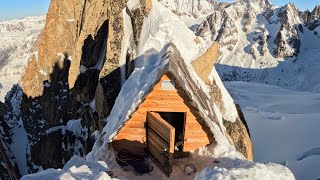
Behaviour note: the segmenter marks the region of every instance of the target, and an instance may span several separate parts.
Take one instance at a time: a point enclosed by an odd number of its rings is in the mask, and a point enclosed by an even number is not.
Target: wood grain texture
[[[171,173],[172,169],[172,162],[174,151],[175,129],[174,127],[173,127],[167,122],[163,119],[161,117],[158,113],[154,112],[148,112],[147,115],[148,128],[147,131],[147,144],[149,152],[152,154],[159,163],[160,169],[162,169],[164,173],[168,175]]]
[[[185,131],[184,139],[186,140],[183,146],[183,151],[186,152],[194,151],[200,147],[205,146],[214,142],[213,134],[211,132],[206,126],[203,120],[199,115],[198,111],[192,106],[188,97],[179,86],[176,81],[175,83],[176,89],[174,90],[161,90],[161,84],[162,80],[176,80],[172,75],[168,73],[162,77],[159,82],[155,85],[150,93],[146,96],[141,105],[137,108],[136,112],[132,114],[129,120],[125,123],[123,127],[118,133],[112,144],[115,144],[114,149],[119,150],[125,148],[132,152],[139,152],[143,153],[145,148],[147,148],[146,139],[147,132],[145,128],[145,124],[147,119],[147,112],[181,112],[186,113],[185,127],[184,131]],[[136,143],[130,143],[130,146],[127,146],[129,140]]]

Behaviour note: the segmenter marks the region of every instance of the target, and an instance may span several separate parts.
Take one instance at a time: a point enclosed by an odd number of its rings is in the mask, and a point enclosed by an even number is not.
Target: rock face
[[[219,105],[219,107],[222,111],[224,109],[222,103],[223,102],[222,97],[222,93],[220,89],[215,87],[217,87],[216,81],[209,81],[209,76],[211,73],[215,63],[219,56],[219,46],[216,41],[209,49],[198,58],[191,63],[193,67],[197,74],[202,80],[204,82],[211,87],[211,95],[212,93],[211,101]],[[226,130],[230,137],[232,142],[234,145],[237,151],[241,152],[248,160],[253,160],[253,147],[251,142],[249,129],[244,118],[244,116],[239,105],[236,105],[238,112],[238,119],[234,122],[229,121],[225,120],[223,121],[226,128]]]
[[[141,1],[137,9],[127,9],[125,0],[113,1],[84,0],[83,2],[52,0],[50,6],[45,27],[39,40],[38,56],[31,56],[20,83],[22,88],[21,92],[21,103],[19,119],[22,121],[27,134],[28,145],[27,162],[29,172],[36,172],[38,167],[47,168],[60,168],[74,155],[84,156],[90,149],[90,134],[97,130],[101,130],[104,125],[103,119],[109,115],[115,100],[121,88],[121,79],[120,62],[122,50],[122,44],[124,37],[124,15],[127,14],[132,17],[132,22],[134,29],[134,40],[138,45],[143,19],[153,6],[150,0]],[[83,131],[79,133],[75,133],[70,130],[68,125],[75,120],[79,120]],[[124,54],[128,62],[132,61],[133,56]],[[133,68],[126,65],[124,71],[131,72]]]
[[[28,94],[32,97],[34,97],[34,93],[36,92],[40,93],[37,95],[42,95],[44,87],[43,86],[43,80],[42,76],[44,76],[40,73],[40,69],[39,67],[35,56],[32,56],[28,63],[27,68],[26,66],[25,72],[21,78],[21,85],[24,90],[24,93]]]
[[[202,23],[197,27],[195,31],[197,35],[201,37],[205,37],[209,38],[209,41],[218,41],[221,48],[222,48],[226,47],[229,51],[232,51],[234,46],[237,44],[238,40],[238,31],[234,21],[228,14],[225,10],[221,10],[223,11],[217,11],[212,14],[208,16],[207,20]]]
[[[19,86],[15,85],[7,95],[6,100],[4,104],[0,102],[0,124],[1,142],[8,159],[13,167],[13,169],[19,177],[21,173],[21,171],[19,174],[19,170],[18,167],[16,163],[16,159],[17,152],[19,153],[23,153],[23,150],[18,150],[11,147],[14,143],[14,129],[18,129],[21,125],[22,124],[20,120],[20,109],[19,105],[21,101],[21,97],[22,93],[21,89]],[[0,178],[5,179],[10,179],[10,177],[6,163],[7,163],[4,156],[3,155],[5,154],[1,152],[0,159],[1,164],[0,167]]]
[[[23,124],[27,136],[26,157],[28,172],[36,172],[40,168],[60,168],[74,155],[84,156],[90,149],[90,134],[104,127],[104,118],[109,115],[122,84],[121,79],[124,68],[125,77],[129,76],[134,67],[133,59],[137,50],[133,49],[123,52],[124,30],[124,17],[129,17],[132,28],[133,48],[139,47],[139,41],[144,19],[149,13],[152,7],[152,0],[140,0],[136,6],[128,8],[125,0],[113,1],[84,0],[83,2],[52,0],[47,17],[47,22],[39,40],[38,56],[31,56],[20,83],[22,89],[12,90],[10,98],[19,97],[20,103],[9,106],[19,108],[18,112],[9,114],[7,118],[12,118]],[[230,18],[223,19],[221,14],[217,14],[207,24],[209,30],[215,34],[215,39],[221,42],[221,46],[229,48],[238,41],[234,36],[238,31],[234,26],[234,21]],[[196,66],[205,82],[210,83],[208,77],[218,56],[218,43],[215,43],[199,60]],[[213,27],[209,25],[219,18],[226,28]],[[69,125],[77,121],[82,132],[73,132]],[[209,69],[203,69],[201,65],[205,59]],[[125,56],[124,67],[119,65]],[[221,98],[218,91],[216,99]],[[219,4],[220,9],[225,7]],[[14,127],[7,126],[9,130]],[[10,104],[10,99],[6,102]]]
[[[299,17],[298,14],[298,9],[293,5],[295,4],[287,4],[287,5],[280,9],[278,16],[281,23],[280,30],[277,34],[277,35],[274,41],[274,44],[276,44],[276,48],[274,52],[275,57],[280,58],[288,57],[293,56],[297,56],[300,51],[300,44],[299,35],[297,30],[297,26],[295,26],[294,22],[298,22],[298,20],[292,20],[291,18],[295,17]]]
[[[37,44],[38,48],[38,55],[31,56],[20,83],[22,90],[16,85],[8,95],[5,105],[0,105],[0,123],[2,135],[14,162],[14,153],[11,149],[13,129],[23,127],[27,144],[25,148],[26,152],[27,172],[35,172],[40,168],[59,168],[74,155],[84,156],[90,149],[90,135],[97,130],[101,130],[107,122],[103,121],[110,113],[122,84],[134,69],[134,59],[141,44],[140,37],[145,17],[149,15],[154,1],[148,0],[140,0],[132,7],[128,7],[125,0],[85,0],[81,1],[65,0],[52,0],[47,17],[46,25]],[[216,89],[217,82],[210,82],[209,77],[214,65],[221,64],[238,67],[262,69],[275,66],[279,59],[294,58],[301,52],[301,35],[308,29],[316,34],[319,24],[320,9],[318,5],[312,12],[301,12],[292,4],[277,8],[270,4],[268,0],[242,0],[232,3],[221,3],[203,0],[194,1],[158,0],[164,5],[172,10],[176,15],[189,17],[207,16],[203,22],[194,29],[194,33],[198,36],[195,40],[199,46],[205,44],[210,47],[205,53],[192,63],[193,67],[200,78],[211,87],[212,96],[210,100],[217,103],[221,102],[222,92]],[[248,127],[238,106],[239,118],[233,123],[228,121],[224,122],[227,131],[237,150],[250,160],[253,159],[252,144]],[[7,31],[23,31],[26,27],[21,23],[14,26],[2,27]],[[224,80],[238,80],[239,73],[233,70],[223,77]],[[248,73],[244,73],[241,80],[252,80],[252,76]],[[268,72],[266,69],[258,78],[263,80]],[[75,133],[71,127],[75,124],[81,131]],[[131,26],[127,37],[125,32],[127,23]],[[123,46],[127,40],[131,43],[131,49]],[[0,173],[6,169],[0,165]],[[4,180],[8,177],[3,175]]]
[[[314,80],[310,81],[310,69],[304,71],[302,66],[307,68],[310,63],[319,65],[316,57],[311,57],[310,54],[316,54],[318,50],[309,46],[319,46],[320,31],[319,6],[316,6],[314,10],[302,12],[297,9],[294,4],[288,4],[281,7],[277,7],[269,3],[268,0],[244,0],[242,1],[236,1],[221,9],[213,12],[207,16],[205,21],[192,28],[196,34],[206,42],[207,48],[216,40],[219,44],[219,57],[215,66],[221,78],[226,81],[252,81],[260,83],[266,83],[288,88],[305,90],[305,84],[313,89],[311,91],[318,91],[320,80]],[[298,78],[293,79],[298,73],[300,77],[307,77],[302,79]],[[312,74],[316,73],[317,69],[314,69]]]
[[[280,8],[276,8],[266,0],[257,1],[251,0],[245,0],[243,1],[239,1],[212,13],[212,14],[208,16],[206,21],[202,22],[195,30],[195,33],[208,41],[218,41],[221,48],[220,51],[229,50],[233,53],[238,43],[245,44],[243,40],[239,39],[239,35],[245,33],[250,44],[243,50],[252,56],[253,60],[261,59],[261,57],[270,53],[275,58],[286,58],[296,56],[300,53],[300,49],[301,43],[298,30],[299,29],[303,32],[302,23],[311,30],[313,30],[319,26],[319,5],[311,12],[301,12],[292,4],[288,4]],[[268,23],[259,23],[263,17]],[[244,64],[250,64],[249,62]]]
[[[4,104],[1,101],[0,103],[0,126],[4,129],[1,132],[2,137],[7,137],[8,135],[8,128],[6,128],[7,126],[4,120],[5,108]],[[0,157],[0,178],[3,179],[8,179],[10,178],[5,165],[5,161],[1,155]]]
[[[300,13],[303,18],[305,25],[306,27],[307,25],[308,29],[313,31],[318,27],[320,26],[320,19],[319,21],[320,15],[320,6],[318,5],[317,5],[312,12],[309,12],[308,10],[302,13]],[[316,35],[318,35],[317,33]]]
[[[233,141],[235,147],[237,151],[241,152],[247,159],[253,161],[253,145],[250,136],[250,132],[241,109],[239,105],[236,104],[236,105],[240,119],[237,119],[236,122],[233,123],[229,121],[224,121],[224,124],[226,128],[227,132]]]
[[[68,81],[68,74],[70,65],[70,61],[65,57],[64,59],[61,57],[53,68],[53,72],[50,76],[50,81],[43,82],[44,86],[43,94],[41,96],[33,98],[28,98],[24,92],[22,103],[22,112],[23,116],[24,126],[28,133],[32,134],[33,139],[40,139],[40,136],[44,134],[45,130],[55,126],[59,126],[65,124],[70,120],[78,118],[77,112],[80,108],[80,102],[77,102],[74,96],[74,92],[69,90]]]
[[[256,1],[248,0],[244,1],[239,1],[233,5],[228,6],[220,11],[215,11],[212,15],[208,16],[206,21],[203,22],[196,28],[195,33],[204,38],[211,41],[218,41],[221,48],[221,50],[226,49],[232,52],[238,43],[242,43],[239,38],[239,33],[244,33],[249,34],[247,38],[252,38],[251,45],[246,48],[252,47],[245,51],[252,55],[253,59],[258,59],[258,57],[263,56],[269,51],[277,58],[282,58],[294,56],[297,56],[300,51],[300,42],[296,24],[299,24],[298,15],[298,9],[293,4],[289,4],[276,11],[275,11],[273,7],[267,0]],[[270,24],[270,25],[279,23],[279,29],[273,41],[275,45],[274,50],[268,50],[268,42],[271,30],[261,24],[253,25],[258,22],[257,17],[262,14]],[[252,29],[254,26],[258,27],[257,30]],[[255,5],[259,3],[258,7]],[[242,26],[239,26],[240,22]],[[272,30],[274,31],[275,26]]]
[[[112,5],[113,9],[111,12],[110,21],[111,27],[108,32],[109,34],[107,43],[106,56],[106,61],[104,64],[99,76],[99,82],[97,87],[95,99],[96,99],[96,106],[99,117],[101,119],[105,118],[110,112],[113,106],[116,97],[120,91],[121,87],[121,69],[120,65],[121,53],[122,44],[124,36],[124,11],[130,18],[132,27],[133,39],[137,48],[139,45],[139,40],[143,22],[144,17],[147,16],[152,6],[152,0],[141,0],[136,7],[129,8],[125,8],[125,2],[120,3],[120,5]],[[126,73],[125,77],[128,77],[132,71],[134,66],[132,60],[133,56],[128,51],[124,54],[126,58],[125,68],[124,68]]]
[[[192,62],[192,65],[196,72],[199,77],[205,82],[209,83],[209,79],[208,78],[210,74],[211,73],[215,63],[216,63],[218,56],[219,58],[218,47],[219,49],[218,43],[214,43],[209,49],[198,58]]]
[[[41,137],[40,141],[34,145],[31,149],[31,162],[36,165],[41,166],[45,169],[52,168],[60,168],[70,159],[75,155],[77,155],[82,158],[88,151],[85,141],[87,140],[81,136],[74,133],[68,130],[62,128]]]
[[[47,22],[39,42],[39,48],[38,65],[40,70],[44,75],[43,80],[47,80],[53,69],[52,68],[59,53],[60,54],[67,53],[72,59],[71,63],[68,83],[70,84],[70,88],[73,88],[76,80],[80,71],[80,65],[89,68],[96,66],[99,60],[103,61],[99,63],[103,68],[100,67],[101,73],[100,78],[103,78],[113,71],[118,67],[121,49],[121,45],[123,34],[123,20],[122,11],[125,7],[125,1],[91,1],[85,0],[84,3],[80,2],[75,3],[70,0],[61,2],[60,0],[52,0],[47,17]],[[38,91],[30,92],[26,95],[35,97],[41,95],[41,89],[36,90]],[[28,89],[32,89],[32,87],[24,86],[24,91],[28,91]],[[107,51],[101,52],[104,45]],[[22,81],[27,84],[26,80]]]

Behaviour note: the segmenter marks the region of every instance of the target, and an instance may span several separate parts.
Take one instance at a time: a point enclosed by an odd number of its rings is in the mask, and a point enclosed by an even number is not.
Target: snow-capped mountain
[[[241,0],[231,3],[221,3],[214,0],[93,0],[78,2],[71,0],[56,0],[51,2],[44,28],[44,17],[34,17],[18,20],[0,22],[1,47],[0,52],[0,98],[8,92],[3,105],[0,101],[0,129],[2,142],[10,162],[6,162],[6,158],[0,157],[0,175],[4,178],[11,176],[10,172],[14,171],[25,179],[38,179],[45,176],[51,178],[59,177],[108,179],[122,177],[139,179],[136,172],[123,168],[117,160],[117,152],[112,143],[123,127],[129,125],[129,132],[138,137],[134,140],[124,137],[124,141],[137,141],[142,148],[147,144],[139,135],[145,136],[147,112],[140,114],[136,113],[146,98],[166,69],[176,78],[165,83],[176,83],[181,86],[183,97],[191,99],[180,101],[193,108],[213,135],[215,142],[191,152],[192,159],[176,161],[171,178],[202,179],[218,179],[239,178],[258,179],[262,177],[269,179],[295,179],[294,175],[301,179],[318,176],[317,169],[301,166],[306,158],[317,154],[316,140],[307,141],[311,134],[304,136],[305,127],[317,127],[317,109],[320,88],[319,71],[320,40],[319,5],[312,11],[301,12],[292,3],[281,7],[274,6],[267,0]],[[296,151],[288,151],[282,142],[290,142],[286,136],[290,136],[292,132],[282,132],[278,129],[271,137],[278,138],[281,150],[281,157],[269,152],[267,157],[263,157],[263,149],[274,150],[275,143],[267,136],[273,128],[274,122],[282,123],[280,127],[291,127],[298,131],[294,137],[303,136],[293,144]],[[154,171],[141,177],[168,179],[150,158],[145,159],[154,167]],[[189,175],[184,165],[199,159],[204,161],[195,165],[197,173]],[[299,127],[291,122],[309,119],[314,123]],[[253,155],[252,149],[257,150],[256,156],[259,162],[250,161]],[[308,93],[286,90],[282,87],[297,90],[316,91]],[[139,114],[137,123],[129,121],[135,114]],[[176,112],[169,99],[164,104]],[[258,82],[280,86],[283,88],[252,83]],[[237,82],[224,83],[220,80],[229,81],[250,81],[249,83]],[[306,100],[298,106],[290,105],[296,103],[297,96],[299,101]],[[159,146],[160,158],[166,150]],[[316,166],[314,158],[307,166]],[[21,76],[20,85],[11,86],[19,81]],[[250,137],[249,128],[254,128]],[[13,168],[8,168],[7,164],[12,164]],[[251,138],[255,144],[252,148]],[[268,132],[263,131],[266,125]],[[301,113],[296,115],[297,109]],[[266,88],[270,94],[265,93]]]
[[[4,102],[4,98],[7,93],[12,87],[12,85],[18,83],[24,71],[24,69],[28,61],[32,54],[36,54],[37,48],[37,42],[39,35],[45,24],[45,16],[39,16],[37,17],[29,17],[22,19],[9,20],[5,21],[0,21],[0,101]]]
[[[220,56],[216,67],[220,75],[223,80],[238,80],[260,82],[271,84],[293,89],[313,91],[320,92],[320,80],[315,76],[319,75],[317,67],[319,67],[320,34],[319,5],[311,12],[307,11],[303,12],[299,11],[295,5],[291,3],[281,7],[277,7],[271,4],[266,0],[245,0],[232,3],[220,10],[214,12],[203,22],[195,29],[195,33],[204,39],[205,44],[211,44],[215,41],[218,41],[220,46]]]

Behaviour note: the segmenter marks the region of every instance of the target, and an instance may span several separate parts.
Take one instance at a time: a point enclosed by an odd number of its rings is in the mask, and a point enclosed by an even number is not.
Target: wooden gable
[[[122,129],[120,130],[112,143],[113,148],[118,151],[124,148],[135,154],[143,154],[145,149],[147,148],[147,141],[146,137],[147,133],[146,124],[147,116],[147,112],[180,112],[185,113],[184,139],[183,152],[188,152],[196,150],[200,147],[205,146],[214,142],[213,134],[205,124],[203,120],[199,115],[198,110],[193,107],[190,102],[191,101],[178,84],[173,75],[168,72],[160,78],[157,84],[153,87],[151,91],[145,98],[143,102],[131,116],[129,120],[124,125]],[[172,84],[175,88],[171,90],[169,82],[173,82]]]

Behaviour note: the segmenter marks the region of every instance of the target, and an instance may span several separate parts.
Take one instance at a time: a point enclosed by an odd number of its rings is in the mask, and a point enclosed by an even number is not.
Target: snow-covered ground
[[[99,180],[111,180],[112,178],[107,174],[108,166],[103,162],[94,162],[86,161],[76,156],[75,156],[70,159],[70,161],[62,168],[64,169],[49,169],[36,174],[34,174],[22,177],[22,180],[39,180],[43,179],[58,180],[64,179],[67,180],[82,179]]]
[[[254,147],[254,157],[256,162],[271,162],[280,163],[285,165],[292,170],[298,180],[311,179],[315,179],[320,178],[320,140],[319,142],[320,133],[319,129],[320,123],[320,93],[301,92],[293,91],[270,85],[244,82],[225,82],[225,86],[230,92],[236,103],[240,104],[244,113],[246,119],[248,123]]]
[[[206,157],[206,164],[199,164],[197,179],[293,179],[291,172],[285,167],[267,162],[280,163],[290,168],[298,179],[315,179],[320,177],[320,144],[317,138],[320,134],[318,128],[320,124],[320,94],[307,92],[298,92],[264,84],[260,84],[240,82],[224,82],[235,101],[242,107],[251,132],[251,137],[254,144],[255,160],[260,164],[244,160],[224,149],[219,156]],[[243,17],[247,11],[246,5],[239,2],[226,8],[226,12],[231,20],[223,27],[231,31],[220,41],[221,55],[217,67],[221,76],[233,74],[235,66],[240,79],[244,81],[248,71],[251,78],[250,81],[275,84],[287,88],[318,92],[320,87],[319,75],[319,48],[320,42],[313,32],[304,27],[302,32],[298,32],[301,42],[301,52],[297,58],[274,58],[273,53],[275,47],[274,42],[281,24],[275,23],[267,24],[267,20],[262,14],[266,6],[252,6],[253,12],[252,24],[243,31]],[[153,0],[153,7],[148,16],[144,20],[138,47],[128,47],[133,45],[128,37],[132,36],[132,27],[129,27],[130,17],[125,14],[125,36],[127,41],[122,44],[124,52],[137,48],[137,53],[139,65],[136,64],[136,70],[131,77],[131,82],[126,82],[123,87],[129,89],[134,95],[132,101],[136,103],[142,93],[135,93],[135,87],[139,87],[133,79],[137,80],[150,78],[148,68],[155,69],[152,59],[156,57],[166,44],[171,42],[175,44],[188,65],[209,47],[216,38],[211,37],[211,31],[208,37],[197,37],[193,29],[199,24],[210,14],[214,11],[213,5],[203,0],[199,0],[197,5],[190,0],[179,1],[173,0]],[[8,22],[0,22],[0,72],[0,101],[6,92],[13,84],[18,82],[28,58],[32,53],[31,49],[41,29],[41,22],[36,19],[37,25],[24,24],[15,19],[10,26]],[[25,176],[24,179],[111,179],[107,173],[108,167],[105,163],[95,162],[90,162],[74,157],[66,165],[63,169],[54,170],[50,169],[34,175]],[[107,145],[114,130],[110,131],[109,125],[113,130],[123,123],[114,117],[125,117],[133,103],[128,103],[128,93],[123,89],[117,100],[116,105],[120,104],[122,108],[114,109],[105,128],[105,137],[101,136],[96,143]],[[263,34],[267,37],[269,33],[271,38],[265,42],[266,54],[260,56],[256,51],[259,50],[256,38]],[[106,146],[101,146],[96,156],[87,156],[87,160],[106,160]],[[79,129],[79,121],[72,121],[65,128]],[[117,171],[113,169],[117,175],[124,175],[128,178],[136,178],[134,174],[125,174],[121,169]],[[18,143],[11,147],[17,149],[23,148],[25,144],[21,140],[15,139]],[[25,165],[25,158],[14,153],[19,158],[18,165]],[[301,24],[300,20],[290,19],[290,25]],[[26,136],[20,129],[13,133],[18,136]],[[27,33],[20,33],[29,27],[35,29]],[[130,0],[132,7],[140,1]],[[122,53],[122,64],[124,64],[126,55]],[[291,46],[286,46],[289,54],[292,50]],[[145,86],[152,83],[142,83],[147,81],[138,81]],[[215,158],[219,161],[219,165],[213,163]],[[153,174],[161,172],[155,168]],[[151,175],[146,178],[158,179]],[[176,178],[181,177],[177,170]],[[21,172],[26,174],[24,167]],[[277,17],[276,13],[271,20]],[[204,148],[209,155],[208,149]],[[276,8],[275,12],[281,10]],[[29,22],[30,18],[25,20]],[[113,120],[114,124],[109,122]]]

